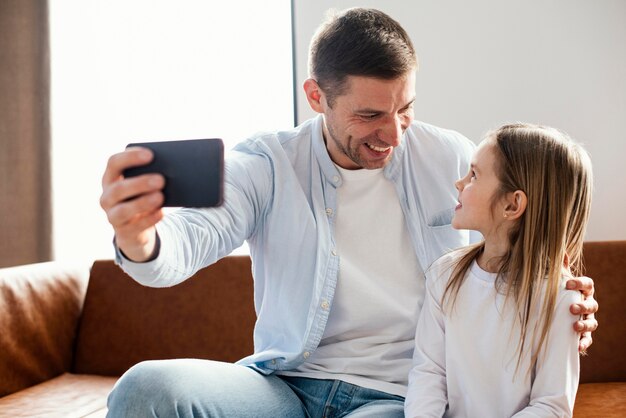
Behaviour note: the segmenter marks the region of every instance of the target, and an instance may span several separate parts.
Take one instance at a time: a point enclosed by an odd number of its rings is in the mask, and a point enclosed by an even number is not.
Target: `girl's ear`
[[[314,111],[318,113],[323,113],[322,98],[322,92],[317,82],[313,79],[309,78],[304,82],[303,86],[307,100]]]
[[[506,203],[504,211],[504,218],[512,220],[518,219],[522,216],[526,209],[527,205],[527,196],[522,190],[518,190],[512,193],[508,193],[506,197]]]

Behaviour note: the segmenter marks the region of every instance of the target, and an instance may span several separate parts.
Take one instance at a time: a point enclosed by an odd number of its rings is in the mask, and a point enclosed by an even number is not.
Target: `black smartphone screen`
[[[153,160],[147,165],[132,167],[123,172],[124,177],[131,177],[149,173],[160,173],[165,177],[164,198],[164,207],[213,207],[221,205],[223,200],[223,174],[224,148],[222,140],[217,138],[199,139],[153,142],[140,142],[128,144],[126,148],[138,146],[151,149],[154,155]]]

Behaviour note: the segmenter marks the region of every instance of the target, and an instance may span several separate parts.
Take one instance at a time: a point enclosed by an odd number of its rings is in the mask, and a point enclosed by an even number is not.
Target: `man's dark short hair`
[[[347,75],[365,76],[389,80],[398,78],[413,69],[417,68],[417,57],[409,36],[399,23],[386,14],[376,9],[352,8],[339,13],[330,14],[326,21],[319,27],[311,42],[309,54],[309,69],[310,77],[315,79],[327,98],[328,104],[332,107],[335,98],[345,92]]]

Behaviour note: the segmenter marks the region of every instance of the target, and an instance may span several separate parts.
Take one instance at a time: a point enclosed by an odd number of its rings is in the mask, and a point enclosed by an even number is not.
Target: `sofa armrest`
[[[47,262],[0,269],[0,396],[4,396],[49,379],[69,370],[72,363],[73,349],[78,320],[82,306],[89,274],[88,267],[71,266],[55,262]]]

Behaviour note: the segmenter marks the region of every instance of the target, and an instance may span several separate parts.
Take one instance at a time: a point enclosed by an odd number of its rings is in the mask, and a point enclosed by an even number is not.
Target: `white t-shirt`
[[[475,261],[459,291],[453,311],[449,311],[448,304],[441,306],[441,299],[450,274],[446,266],[455,260],[456,254],[452,253],[439,259],[426,274],[426,295],[417,330],[414,364],[409,376],[409,387],[405,405],[405,416],[410,417],[544,417],[571,416],[579,379],[578,334],[572,328],[575,317],[569,313],[569,306],[581,300],[580,292],[560,289],[548,339],[531,373],[526,373],[530,365],[530,354],[527,349],[516,374],[518,354],[519,323],[512,303],[504,304],[505,296],[496,292],[494,284],[496,275],[483,271]],[[539,317],[539,308],[531,313],[528,330],[532,333]],[[536,353],[536,343],[532,348],[532,353]]]
[[[340,257],[338,283],[321,343],[297,372],[281,372],[281,374],[327,379],[338,379],[354,384],[402,396],[406,394],[407,379],[412,357],[416,324],[424,291],[424,278],[409,237],[404,218],[393,184],[384,177],[382,170],[346,170],[338,167],[344,182],[337,192],[337,210],[335,221],[336,246]]]

